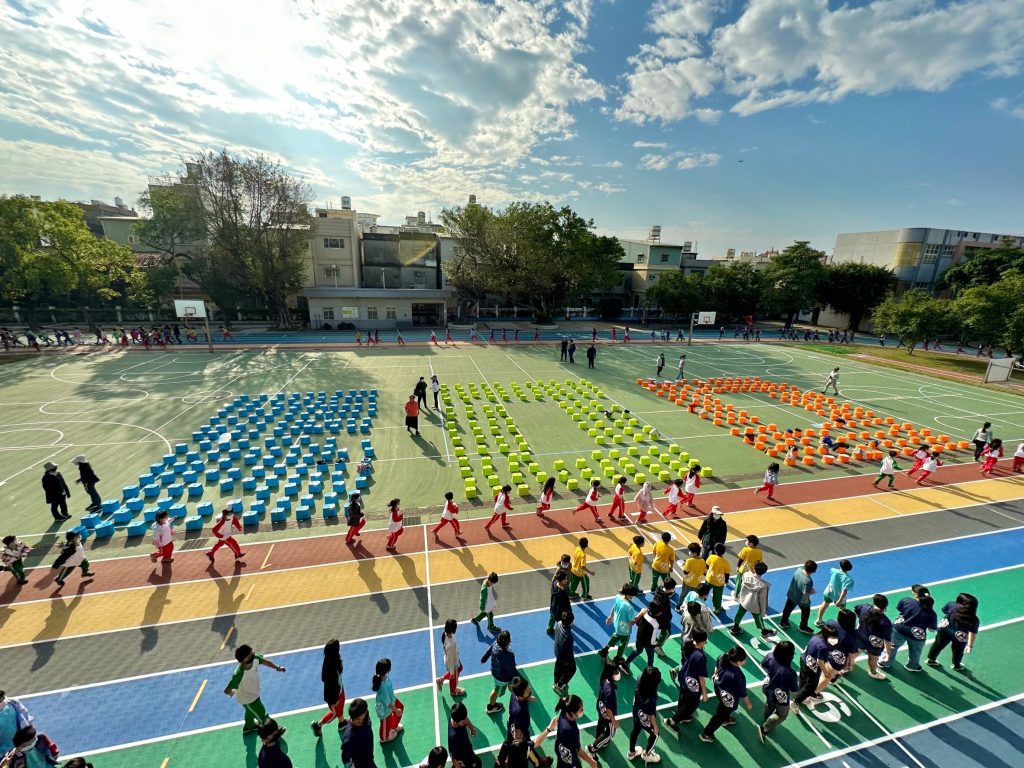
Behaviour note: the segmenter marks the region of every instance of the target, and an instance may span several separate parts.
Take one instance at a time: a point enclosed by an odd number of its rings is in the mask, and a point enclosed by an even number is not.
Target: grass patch
[[[829,354],[840,355],[860,354],[862,350],[858,347],[853,345],[811,344],[808,344],[803,347],[816,351]]]

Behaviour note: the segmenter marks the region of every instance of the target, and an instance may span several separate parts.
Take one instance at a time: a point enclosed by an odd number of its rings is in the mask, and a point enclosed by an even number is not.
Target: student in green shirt
[[[488,624],[488,630],[495,635],[501,632],[501,628],[494,623],[493,613],[496,602],[496,596],[493,587],[500,579],[496,573],[492,572],[481,582],[479,606],[479,612],[471,621],[475,626],[479,626],[480,621],[486,617]]]
[[[243,708],[245,716],[243,733],[255,732],[270,717],[260,698],[261,690],[259,670],[260,666],[267,666],[281,673],[286,671],[285,667],[279,666],[269,659],[255,653],[251,646],[244,644],[235,649],[235,657],[239,664],[224,691],[226,695],[233,696]]]
[[[616,662],[624,661],[624,649],[629,643],[633,625],[636,623],[637,612],[631,601],[638,595],[638,588],[629,583],[622,585],[619,595],[616,599],[606,620],[606,624],[613,625],[612,634],[608,642],[598,653],[603,658],[607,658],[611,649],[617,646]]]

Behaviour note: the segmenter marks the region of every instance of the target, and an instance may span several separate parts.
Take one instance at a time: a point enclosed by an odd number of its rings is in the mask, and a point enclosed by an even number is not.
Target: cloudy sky
[[[270,153],[312,184],[321,202],[349,194],[358,210],[382,214],[385,221],[462,202],[470,192],[490,206],[521,198],[568,203],[609,233],[636,237],[660,223],[666,240],[696,240],[702,254],[783,246],[800,237],[830,251],[837,232],[910,226],[948,227],[1003,233],[1024,231],[1024,2],[1020,0],[832,0],[262,0],[57,0],[0,0],[0,192],[84,199],[135,200],[150,176],[172,171],[188,153],[208,148]]]

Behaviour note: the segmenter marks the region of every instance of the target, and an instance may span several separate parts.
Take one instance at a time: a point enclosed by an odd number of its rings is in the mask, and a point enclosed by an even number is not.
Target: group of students
[[[39,732],[34,724],[34,718],[25,704],[14,698],[8,698],[5,691],[0,690],[0,768],[41,768],[45,766],[57,766],[60,762],[60,750],[57,744],[44,733]],[[92,764],[81,757],[74,757],[61,764],[62,768],[93,768]]]

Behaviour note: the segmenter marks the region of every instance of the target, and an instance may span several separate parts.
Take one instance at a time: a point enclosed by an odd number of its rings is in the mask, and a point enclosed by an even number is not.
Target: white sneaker
[[[878,671],[869,671],[868,674],[872,679],[879,680],[886,680],[888,676],[883,673]]]
[[[645,753],[643,758],[645,763],[652,764],[660,762],[661,758],[659,754],[653,751]]]
[[[637,748],[632,750],[627,753],[627,760],[633,760],[643,755],[643,749]]]

